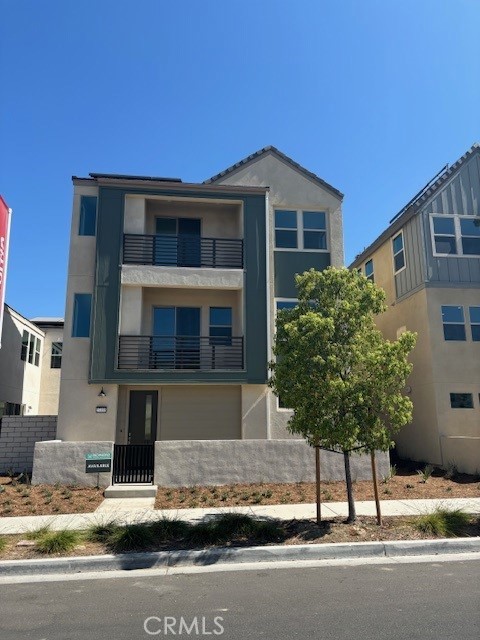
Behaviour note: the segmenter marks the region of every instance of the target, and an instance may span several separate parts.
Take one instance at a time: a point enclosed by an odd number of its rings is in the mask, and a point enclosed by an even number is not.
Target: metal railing
[[[187,336],[125,336],[119,336],[118,369],[145,370],[151,369],[160,370],[244,370],[244,358],[243,337],[209,337]]]
[[[152,483],[154,470],[154,444],[137,445],[129,444],[124,445],[114,444],[113,471],[112,479],[113,484],[136,483]]]
[[[216,268],[243,268],[243,239],[233,239],[207,238],[193,236],[125,234],[123,244],[123,264],[130,264]]]

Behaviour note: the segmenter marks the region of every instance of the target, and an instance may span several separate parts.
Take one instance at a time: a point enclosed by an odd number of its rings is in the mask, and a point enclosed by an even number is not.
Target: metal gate
[[[113,471],[113,484],[138,483],[142,483],[149,484],[153,483],[154,463],[154,444],[145,444],[141,445],[127,444],[114,444]]]

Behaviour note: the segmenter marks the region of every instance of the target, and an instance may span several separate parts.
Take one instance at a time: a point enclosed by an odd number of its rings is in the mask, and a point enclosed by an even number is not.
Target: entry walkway
[[[138,507],[137,499],[120,499],[116,508],[112,505],[106,509],[98,508],[95,513],[79,514],[66,514],[42,516],[0,517],[0,534],[19,534],[29,532],[47,526],[53,530],[69,529],[74,530],[84,529],[91,525],[114,521],[119,524],[149,522],[166,518],[176,518],[191,522],[197,522],[205,518],[228,512],[244,513],[263,518],[275,518],[283,520],[316,518],[316,504],[303,504],[209,508],[174,509],[156,510],[152,508]],[[381,501],[382,516],[412,516],[428,513],[440,507],[451,510],[458,509],[474,514],[480,514],[480,498],[459,498],[455,499],[411,500],[389,500]],[[348,513],[348,504],[344,502],[322,503],[322,518],[346,517]],[[374,501],[356,501],[357,516],[372,516],[376,514]]]

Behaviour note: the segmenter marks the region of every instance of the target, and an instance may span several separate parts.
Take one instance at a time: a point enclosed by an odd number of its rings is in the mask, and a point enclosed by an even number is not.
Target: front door
[[[135,445],[154,444],[156,437],[158,396],[158,391],[130,391],[130,401],[128,431],[128,444]]]

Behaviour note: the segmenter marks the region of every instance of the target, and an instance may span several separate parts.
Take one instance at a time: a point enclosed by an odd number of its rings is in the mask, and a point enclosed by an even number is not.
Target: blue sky
[[[0,108],[0,191],[14,211],[6,301],[26,316],[63,315],[72,195],[71,176],[99,172],[176,176],[188,181],[201,181],[270,143],[345,193],[344,208],[346,263],[375,238],[393,216],[444,164],[453,162],[480,138],[480,57],[478,50],[480,3],[475,0],[223,0],[101,0],[74,2],[62,0],[0,0],[0,62],[2,85]]]

